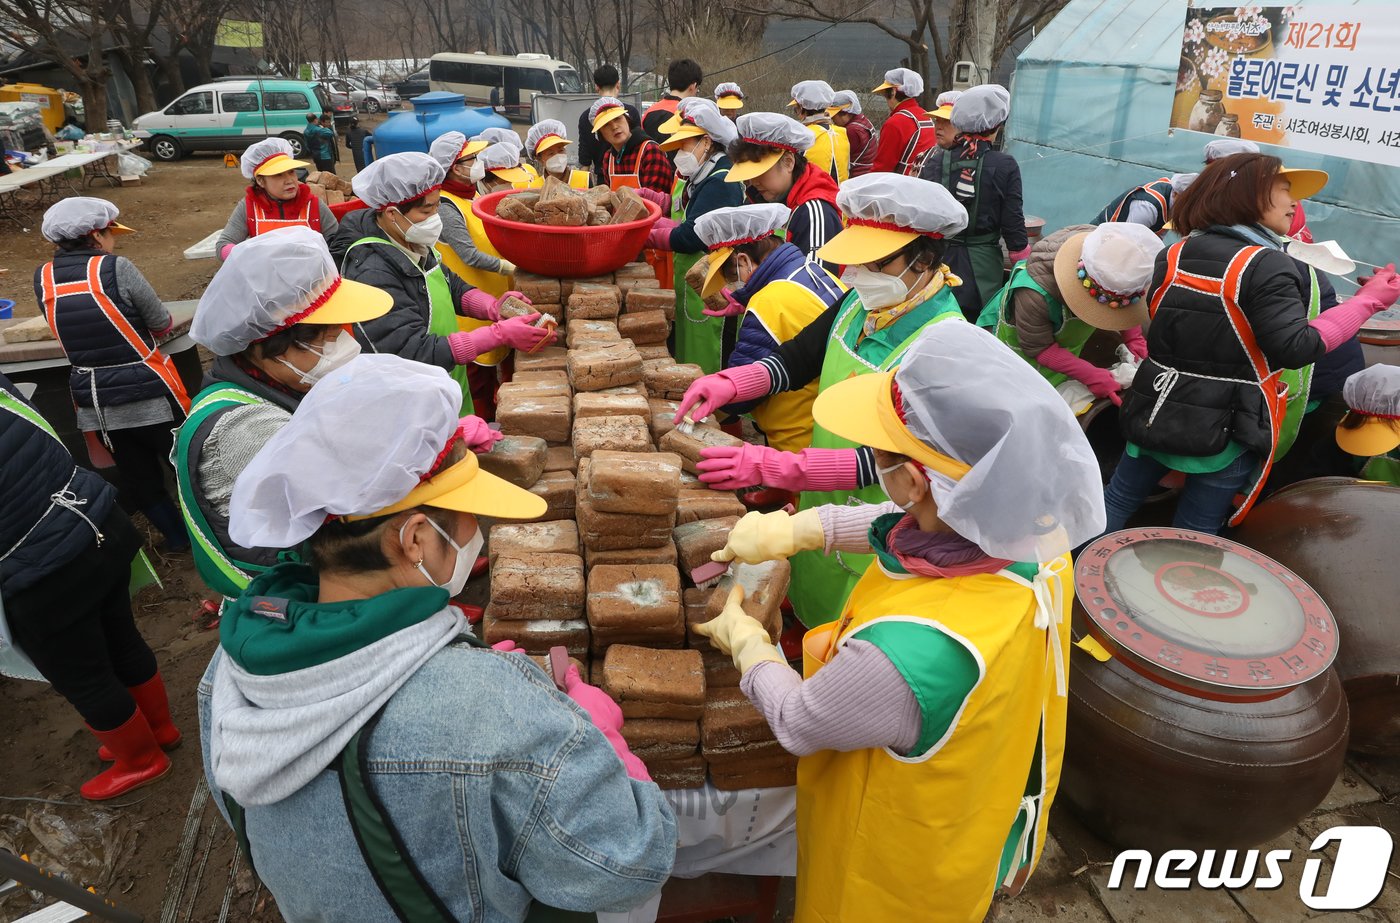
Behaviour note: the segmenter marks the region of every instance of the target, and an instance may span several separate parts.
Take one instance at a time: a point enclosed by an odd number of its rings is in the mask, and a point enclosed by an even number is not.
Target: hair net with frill
[[[402,152],[387,155],[375,160],[353,178],[352,187],[355,194],[371,208],[380,211],[416,200],[441,186],[445,175],[445,167],[427,154],[419,152]]]
[[[512,145],[518,149],[523,149],[524,143],[518,134],[512,129],[496,127],[489,127],[471,138],[472,141],[486,141],[489,145],[500,144]]]
[[[371,514],[405,498],[428,473],[458,427],[462,389],[443,369],[390,354],[362,354],[327,375],[309,391],[290,421],[269,440],[237,478],[231,497],[229,532],[234,541],[245,547],[291,548],[313,535],[330,516]]]
[[[113,203],[96,197],[74,196],[59,201],[45,211],[41,225],[42,237],[51,242],[82,239],[94,231],[103,230],[115,224],[119,215],[119,210]]]
[[[921,75],[909,68],[896,68],[887,71],[884,76],[884,83],[899,91],[908,97],[917,97],[923,93],[925,84]]]
[[[920,441],[972,468],[956,481],[938,472],[926,471],[941,520],[993,557],[1027,562],[1052,560],[1103,532],[1106,523],[1100,467],[1085,435],[1065,401],[1032,366],[989,333],[972,324],[951,320],[930,325],[909,348],[893,378],[902,400],[902,417],[909,432]]]
[[[965,229],[968,221],[967,211],[941,184],[893,173],[869,173],[843,182],[837,194],[837,206],[850,224],[888,225],[930,236],[952,237]]]
[[[828,82],[820,80],[805,80],[794,85],[791,90],[791,97],[801,109],[814,111],[819,110],[824,110],[833,104],[835,92]]]
[[[565,144],[569,143],[566,127],[562,121],[555,119],[545,119],[532,126],[527,134],[525,147],[532,156],[538,155],[541,142],[549,138],[552,144]]]
[[[1350,375],[1344,383],[1343,398],[1348,407],[1357,413],[1392,419],[1400,419],[1400,368],[1382,363]]]
[[[715,86],[713,93],[714,98],[717,102],[722,98],[726,96],[736,97],[740,100],[744,99],[744,94],[739,84],[734,82],[722,82]]]
[[[993,83],[970,88],[961,94],[954,105],[950,120],[957,131],[976,134],[989,132],[1003,124],[1009,115],[1010,93],[1003,87]]]
[[[788,207],[779,203],[760,203],[734,207],[726,207],[710,210],[695,220],[694,227],[695,233],[710,250],[753,242],[784,232],[792,213]]]
[[[429,155],[443,167],[444,171],[450,171],[462,154],[469,140],[462,132],[450,131],[435,139],[430,146]]]
[[[754,144],[774,147],[797,153],[805,152],[814,144],[814,137],[811,131],[799,121],[778,113],[756,112],[739,116],[736,124],[737,134],[741,140]]]
[[[964,91],[956,90],[948,90],[939,94],[936,99],[935,108],[940,108],[945,105],[954,106]]]
[[[1260,153],[1260,148],[1255,142],[1243,139],[1233,138],[1219,138],[1206,143],[1204,147],[1204,162],[1209,163],[1238,153]]]
[[[704,97],[690,97],[679,101],[676,114],[682,124],[689,123],[704,131],[720,148],[725,148],[739,136],[735,121],[725,117],[714,101]]]
[[[853,115],[862,115],[862,106],[856,93],[851,90],[842,90],[835,92],[832,105],[843,107],[845,111]]]

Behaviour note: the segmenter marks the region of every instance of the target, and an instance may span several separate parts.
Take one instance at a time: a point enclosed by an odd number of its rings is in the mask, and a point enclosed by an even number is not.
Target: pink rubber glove
[[[696,466],[700,479],[713,489],[732,490],[760,485],[795,491],[853,489],[858,488],[857,457],[854,449],[805,449],[798,453],[780,451],[764,446],[745,444],[739,447],[723,446],[705,448],[701,452],[701,460]]]
[[[755,362],[701,377],[690,385],[679,403],[674,422],[678,425],[687,416],[694,422],[698,422],[709,416],[727,404],[742,400],[750,400],[766,396],[770,393],[771,381],[767,368]]]
[[[652,781],[644,762],[632,754],[620,731],[624,721],[620,707],[601,689],[583,682],[576,665],[571,664],[565,676],[565,693],[588,714],[593,723],[603,734],[622,760],[629,777],[641,781]]]
[[[153,337],[158,340],[168,335],[173,330],[175,323],[173,317],[171,317],[168,324],[160,330],[152,330],[150,331]]]
[[[222,261],[226,261],[236,244],[230,243],[222,246],[219,251],[219,259]]]
[[[470,415],[460,418],[458,430],[469,449],[476,454],[482,454],[490,451],[493,445],[505,436],[504,434],[491,428],[489,424],[478,416]]]
[[[1373,315],[1394,305],[1400,296],[1400,278],[1395,271],[1393,263],[1364,280],[1360,290],[1348,300],[1324,312],[1308,323],[1321,335],[1327,351],[1331,351],[1356,336],[1362,325]]]
[[[711,317],[731,317],[740,315],[745,312],[745,307],[735,299],[728,288],[724,288],[720,291],[726,300],[725,308],[717,309],[704,308],[701,313]]]
[[[1136,359],[1140,361],[1146,358],[1148,354],[1147,345],[1140,326],[1121,331],[1120,336],[1122,342]]]
[[[473,331],[453,333],[447,336],[454,360],[459,366],[472,362],[478,356],[504,346],[528,351],[555,341],[555,330],[545,327],[537,328],[531,325],[542,315],[533,314],[510,318]]]
[[[495,322],[500,320],[499,301],[496,297],[485,291],[475,288],[463,293],[460,302],[462,313],[466,316],[477,319]]]
[[[1087,387],[1096,397],[1108,399],[1118,406],[1122,403],[1117,382],[1108,370],[1099,368],[1068,351],[1058,344],[1053,344],[1044,350],[1036,357],[1036,361],[1045,367],[1077,379]]]
[[[648,248],[664,250],[671,250],[671,233],[680,224],[670,218],[662,217],[657,219],[648,235],[646,246]]]
[[[642,187],[632,190],[645,199],[651,202],[661,208],[664,215],[671,210],[673,204],[671,196],[654,189]]]
[[[1027,259],[1031,251],[1031,247],[1029,244],[1020,250],[1008,252],[1008,257],[1013,264],[1020,261]]]
[[[490,646],[492,650],[507,652],[524,652],[513,640],[508,639],[496,643]]]

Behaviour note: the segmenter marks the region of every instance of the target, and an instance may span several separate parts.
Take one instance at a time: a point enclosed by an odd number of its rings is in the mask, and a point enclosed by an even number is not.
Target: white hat
[[[699,217],[694,224],[695,233],[710,251],[708,271],[701,295],[708,298],[723,286],[720,271],[733,252],[734,247],[783,233],[791,217],[791,209],[779,203],[763,203],[714,209]]]
[[[1055,255],[1054,274],[1063,301],[1077,317],[1094,327],[1117,331],[1141,325],[1147,318],[1147,292],[1163,242],[1149,227],[1131,222],[1102,223],[1090,231],[1070,236]]]
[[[835,92],[828,82],[820,80],[805,80],[793,85],[791,92],[793,103],[802,109],[811,111],[823,110],[833,104]]]
[[[717,85],[714,90],[714,99],[720,109],[743,109],[744,94],[739,84],[734,82],[724,82]]]
[[[80,239],[95,231],[110,229],[115,233],[130,233],[131,229],[117,222],[119,210],[113,203],[96,197],[76,196],[61,200],[47,209],[42,219],[41,232],[43,237],[51,242]]]
[[[784,152],[804,153],[815,143],[811,130],[795,119],[777,113],[755,112],[741,115],[736,122],[738,139],[753,144],[773,148],[772,152],[756,162],[735,162],[726,178],[727,182],[741,182],[761,175],[773,166]]]
[[[1256,143],[1245,139],[1227,138],[1219,138],[1206,143],[1204,147],[1204,162],[1208,163],[1231,155],[1243,153],[1260,153],[1260,148]]]
[[[1346,428],[1339,426],[1336,432],[1337,443],[1349,454],[1365,457],[1385,454],[1400,445],[1400,367],[1378,364],[1348,376],[1343,389],[1343,398],[1351,412],[1368,417],[1359,427]]]
[[[369,320],[384,315],[393,305],[392,295],[377,288],[341,277],[322,235],[303,225],[269,231],[236,245],[200,297],[190,332],[193,340],[218,356],[238,354],[253,343],[294,324],[345,324]]]
[[[962,95],[964,91],[956,90],[948,90],[939,94],[936,99],[935,108],[940,108],[946,105],[953,106]]]
[[[471,141],[485,141],[489,145],[506,144],[523,150],[524,143],[518,134],[512,129],[496,127],[489,127],[472,137]]]
[[[458,441],[461,388],[444,369],[391,354],[361,354],[319,381],[299,404],[296,414],[262,448],[235,481],[230,506],[229,533],[243,547],[291,548],[311,536],[331,517],[368,518],[425,505],[508,518],[531,518],[547,508],[542,499],[479,469],[474,453],[448,468],[441,467],[444,455]]]
[[[817,252],[820,259],[840,265],[868,263],[896,252],[919,236],[950,237],[964,231],[968,221],[968,211],[940,184],[917,178],[890,173],[871,173],[849,179],[839,189],[836,199],[847,226]]]
[[[547,142],[546,146],[551,146],[569,143],[566,127],[562,121],[555,119],[545,119],[532,126],[527,135],[525,146],[533,156],[539,156],[541,145]]]
[[[255,143],[246,149],[240,158],[240,170],[245,179],[251,180],[258,175],[275,175],[299,168],[311,168],[313,163],[296,159],[292,147],[288,141],[280,137],[273,137]]]
[[[443,167],[444,171],[450,171],[456,162],[464,156],[465,150],[469,142],[466,136],[462,132],[452,131],[440,136],[432,142],[428,154]]]
[[[906,68],[896,68],[886,72],[884,76],[884,82],[871,91],[877,93],[893,88],[898,90],[908,97],[917,97],[923,93],[925,84],[921,75],[914,71]]]
[[[422,152],[402,152],[388,155],[375,160],[352,179],[352,191],[371,208],[379,211],[416,200],[441,186],[446,170],[437,160]]]
[[[985,84],[965,90],[957,100],[950,118],[953,125],[959,132],[980,133],[991,131],[1005,122],[1009,114],[1010,94],[1004,87],[994,84]]]
[[[589,117],[595,135],[605,124],[620,116],[625,117],[627,113],[625,106],[620,100],[612,97],[601,97],[590,106]]]
[[[491,145],[478,155],[474,169],[491,172],[501,179],[514,183],[529,181],[530,175],[520,167],[522,149],[507,144],[497,143]]]
[[[833,101],[828,110],[829,114],[833,114],[837,111],[843,110],[855,115],[862,115],[862,107],[857,94],[851,90],[841,90],[834,93]]]
[[[734,121],[726,117],[712,100],[702,97],[690,97],[680,101],[675,116],[660,128],[669,135],[661,147],[665,150],[673,150],[678,148],[683,140],[707,134],[719,146],[726,147],[738,138],[738,131]],[[674,129],[667,130],[674,124]]]
[[[857,376],[832,386],[818,396],[812,412],[819,425],[845,439],[912,458],[925,472],[940,520],[994,558],[1045,563],[1103,532],[1106,523],[1100,467],[1084,433],[1064,400],[1043,376],[990,333],[957,317],[928,326],[908,349],[896,371]],[[1053,453],[1053,463],[1046,464],[1046,451]]]

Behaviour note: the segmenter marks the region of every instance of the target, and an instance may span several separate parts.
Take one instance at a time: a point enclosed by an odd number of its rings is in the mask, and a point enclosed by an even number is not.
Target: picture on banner
[[[1292,3],[1193,7],[1187,10],[1171,123],[1174,128],[1282,146],[1298,150],[1400,166],[1400,63],[1394,50],[1400,46],[1400,16],[1394,1],[1347,4]]]

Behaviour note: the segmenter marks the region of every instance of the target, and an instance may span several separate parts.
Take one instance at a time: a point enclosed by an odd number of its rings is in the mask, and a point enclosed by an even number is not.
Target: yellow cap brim
[[[610,108],[600,111],[593,121],[592,125],[595,135],[605,125],[618,118],[622,118],[626,116],[626,109]]]
[[[836,105],[828,107],[826,111],[829,117],[834,117],[836,114],[849,108],[849,104],[843,104],[841,105]]]
[[[707,133],[698,126],[693,124],[681,125],[676,131],[670,133],[666,141],[662,142],[660,146],[664,151],[672,151],[680,148],[682,142],[688,139],[703,136]]]
[[[784,152],[780,150],[774,150],[759,160],[742,162],[733,164],[725,178],[727,182],[736,183],[753,179],[765,173],[776,164]]]
[[[945,104],[928,113],[933,118],[947,120],[951,120],[953,109],[952,105]]]
[[[531,174],[521,167],[516,165],[516,167],[492,168],[488,172],[500,179],[513,183],[519,183],[528,182],[532,179]]]
[[[852,226],[844,229],[816,252],[819,259],[840,265],[858,265],[880,260],[898,251],[920,235],[911,231],[902,231],[864,226]]]
[[[717,102],[718,109],[727,110],[735,110],[744,108],[744,103],[742,99],[734,96],[723,96]]]
[[[106,229],[115,235],[120,235],[134,233],[135,230],[118,222],[115,222]]]
[[[376,287],[343,277],[339,286],[327,301],[299,322],[309,324],[341,325],[372,320],[387,314],[393,305],[393,295]]]
[[[660,125],[658,130],[663,134],[671,134],[681,129],[683,125],[679,112],[674,112],[669,119]]]
[[[477,457],[469,452],[461,461],[420,484],[399,502],[370,514],[344,517],[351,521],[387,516],[423,505],[481,516],[508,519],[532,519],[544,514],[548,505],[544,499],[480,468]]]
[[[1300,169],[1284,168],[1279,171],[1279,175],[1288,178],[1290,182],[1290,193],[1294,199],[1304,199],[1311,198],[1323,189],[1330,176],[1324,171],[1312,169]]]
[[[895,85],[886,82],[872,89],[871,93],[879,93],[889,89],[893,89]]]
[[[1340,426],[1336,430],[1336,442],[1342,450],[1352,455],[1363,457],[1382,455],[1400,446],[1400,435],[1392,421],[1373,417],[1368,419],[1362,426],[1354,429],[1346,429]]]
[[[255,176],[269,176],[281,174],[296,169],[310,169],[314,167],[312,163],[293,159],[286,155],[279,155],[270,159],[255,170]]]
[[[562,146],[567,147],[568,141],[556,136],[552,136],[541,140],[535,149],[536,156],[540,156],[545,151],[557,146]]]
[[[723,287],[725,283],[721,270],[733,252],[733,247],[723,247],[708,254],[708,266],[701,294],[701,298],[708,298],[718,293]]]
[[[793,98],[786,106],[785,108],[795,108],[799,106],[798,102]]]
[[[894,371],[861,375],[838,382],[820,393],[813,405],[813,417],[820,426],[841,437],[859,444],[909,457],[931,469],[956,480],[971,470],[969,466],[937,451],[916,438],[901,422],[894,407],[891,389]]]

